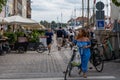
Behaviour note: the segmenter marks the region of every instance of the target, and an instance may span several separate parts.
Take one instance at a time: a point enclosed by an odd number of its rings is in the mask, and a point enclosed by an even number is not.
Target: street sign
[[[103,10],[104,8],[104,3],[100,1],[96,3],[96,8],[99,10]]]
[[[97,30],[104,30],[105,22],[104,20],[97,20],[96,22]]]
[[[105,14],[104,10],[103,10],[105,5],[104,4],[104,3],[100,1],[96,3],[96,10],[97,8],[96,13],[96,26],[98,30],[104,30],[105,23],[104,18],[105,18],[104,14]]]
[[[105,18],[104,15],[105,12],[103,11],[96,11],[96,18],[97,20],[101,20]]]

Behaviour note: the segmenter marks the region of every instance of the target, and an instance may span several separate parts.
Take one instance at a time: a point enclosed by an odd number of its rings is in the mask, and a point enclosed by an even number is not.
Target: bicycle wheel
[[[18,53],[24,53],[25,51],[24,47],[19,47],[18,49]]]
[[[110,61],[112,56],[112,54],[111,49],[110,51],[108,46],[103,46],[104,52],[105,61]]]
[[[68,80],[66,79],[71,76],[71,71],[73,67],[72,66],[71,62],[70,61],[65,72],[64,80]]]
[[[45,48],[43,44],[42,43],[40,44],[39,45],[36,50],[38,53],[43,53],[45,50]]]
[[[71,76],[71,72],[73,68],[72,62],[74,59],[76,54],[76,50],[73,50],[73,53],[67,66],[67,68],[65,72],[64,80],[68,80],[66,79]]]
[[[100,52],[97,48],[93,50],[93,64],[95,68],[98,72],[101,72],[103,70],[104,64],[103,57],[100,53]]]
[[[113,60],[117,59],[116,54],[115,56],[115,51],[111,51],[112,53],[111,59]]]

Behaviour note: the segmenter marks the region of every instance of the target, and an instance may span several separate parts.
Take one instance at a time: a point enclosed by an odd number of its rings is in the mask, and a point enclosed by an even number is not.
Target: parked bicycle
[[[91,55],[90,62],[95,68],[98,72],[101,72],[103,70],[104,64],[103,57],[100,53],[99,49],[97,49],[96,44],[97,46],[97,41],[95,41],[93,45],[92,43],[91,51]],[[73,53],[71,57],[69,62],[68,63],[66,70],[64,73],[65,73],[64,80],[65,80],[69,79],[67,78],[71,76],[71,72],[74,66],[75,67],[79,67],[82,65],[80,64],[81,65],[76,65],[76,66],[72,64],[72,60],[73,61],[75,57],[77,52],[78,52],[78,48],[79,47],[75,46],[73,48]]]
[[[112,45],[110,41],[111,36],[107,36],[109,35],[105,36],[105,37],[102,42],[103,47],[104,51],[104,55],[107,61],[108,60],[112,60],[116,59],[115,51],[114,50]],[[110,54],[105,54],[108,53]]]
[[[9,53],[10,51],[9,42],[8,44],[8,39],[0,39],[0,55],[3,55],[5,53]]]
[[[11,50],[14,50],[18,52],[19,53],[23,53],[27,51],[38,51],[36,52],[41,53],[46,50],[44,46],[41,42],[28,42],[26,37],[18,37],[18,41],[11,47]]]
[[[101,44],[100,45],[96,39],[93,39],[91,42],[91,52],[90,63],[92,63],[95,68],[98,72],[101,72],[103,70],[104,64],[104,60],[103,53],[100,53],[104,51],[102,47],[103,47]]]
[[[19,53],[23,53],[27,51],[37,51],[38,53],[42,53],[45,49],[43,44],[39,42],[35,42],[37,43],[29,43],[27,44],[27,48],[26,50],[23,43],[19,43],[22,45],[18,47],[18,51]]]

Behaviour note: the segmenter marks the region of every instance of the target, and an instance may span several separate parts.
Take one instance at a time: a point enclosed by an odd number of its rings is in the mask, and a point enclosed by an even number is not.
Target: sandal
[[[83,77],[86,78],[87,78],[87,77],[86,73],[83,73]]]

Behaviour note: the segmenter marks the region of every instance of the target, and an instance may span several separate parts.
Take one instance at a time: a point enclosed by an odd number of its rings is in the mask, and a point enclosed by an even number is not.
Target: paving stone
[[[42,80],[42,78],[54,78],[57,79],[57,77],[63,78],[64,77],[63,70],[64,72],[66,68],[72,54],[72,50],[71,52],[70,48],[62,48],[61,51],[58,51],[55,42],[52,47],[52,50],[49,56],[48,53],[47,55],[48,51],[45,51],[45,52],[41,54],[36,52],[37,51],[27,51],[27,52],[23,54],[19,54],[14,52],[14,53],[7,54],[3,56],[0,56],[0,79],[19,79],[24,78],[22,79],[27,78],[41,78],[40,80]],[[119,75],[118,72],[120,72],[119,68],[120,64],[118,63],[113,63],[117,65],[117,66],[109,64],[111,63],[106,63],[108,64],[105,64],[105,69],[103,73],[100,73],[96,72],[95,68],[92,68],[94,69],[88,71],[88,74],[89,76],[94,75],[109,75],[108,71],[106,70],[110,69],[117,72],[115,72],[115,75]],[[78,70],[79,69],[75,68],[74,69],[72,72],[72,76],[81,77],[78,74]],[[110,68],[112,67],[114,68],[119,70],[114,70]],[[90,63],[89,66],[92,66]],[[106,67],[109,65],[109,68]]]

